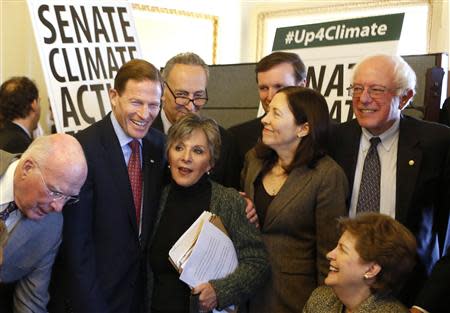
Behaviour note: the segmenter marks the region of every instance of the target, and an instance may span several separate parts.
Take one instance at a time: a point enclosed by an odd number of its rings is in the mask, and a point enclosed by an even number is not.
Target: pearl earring
[[[369,275],[367,273],[365,274],[364,275],[364,279],[369,279]]]

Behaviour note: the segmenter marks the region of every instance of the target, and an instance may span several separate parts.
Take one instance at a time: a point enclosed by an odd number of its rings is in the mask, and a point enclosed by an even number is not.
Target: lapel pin
[[[415,163],[415,161],[413,160],[409,160],[408,164],[411,166],[413,166]]]
[[[150,163],[152,163],[152,164],[156,162],[152,159],[150,159]],[[410,162],[411,162],[411,161],[410,160]]]

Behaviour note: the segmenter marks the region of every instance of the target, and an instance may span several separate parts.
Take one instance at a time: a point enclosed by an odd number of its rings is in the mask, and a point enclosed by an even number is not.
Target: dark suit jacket
[[[419,120],[406,116],[402,116],[400,121],[397,160],[396,187],[396,214],[395,218],[403,224],[415,235],[418,242],[418,252],[425,267],[429,270],[440,255],[432,254],[437,243],[436,239],[438,234],[441,250],[444,244],[450,205],[450,128],[438,124]],[[350,190],[352,190],[359,148],[361,129],[356,120],[353,120],[336,126],[333,132],[331,149],[333,157],[343,168],[350,183]]]
[[[439,122],[448,126],[450,126],[450,98],[447,98],[443,104],[441,111],[440,110]]]
[[[266,313],[300,312],[312,291],[323,281],[328,272],[329,264],[325,255],[337,245],[338,235],[335,218],[348,215],[345,201],[348,191],[348,186],[344,171],[329,157],[323,157],[314,169],[310,169],[305,166],[293,170],[277,195],[269,205],[261,233],[268,252],[272,270],[271,280],[250,301],[250,312]],[[244,183],[244,190],[250,198],[254,199],[254,183],[263,168],[262,160],[256,158],[255,150],[251,150],[246,156],[246,160],[243,171]]]
[[[239,189],[240,172],[239,163],[239,158],[236,144],[234,139],[229,132],[219,125],[219,128],[221,140],[221,146],[219,159],[214,167],[211,171],[211,179],[224,186]],[[163,132],[164,130],[160,113],[155,119],[151,127]]]
[[[8,240],[3,252],[4,256],[3,263],[0,267],[0,289],[1,291],[0,312],[10,312],[12,299],[14,299],[13,308],[14,312],[31,312],[42,313],[46,312],[46,306],[49,299],[48,290],[52,266],[61,241],[61,236],[63,221],[62,213],[51,213],[39,220],[33,220],[23,217],[19,220],[8,236]],[[11,154],[0,151],[0,178],[5,173],[8,166],[18,157]],[[3,283],[12,283],[16,281],[15,285],[9,285],[3,294]],[[8,300],[2,297],[10,297]]]
[[[414,304],[432,313],[448,312],[450,305],[450,248],[446,255],[437,263],[424,287],[417,298]]]
[[[239,157],[239,168],[241,171],[245,159],[245,155],[249,150],[253,148],[258,141],[261,136],[263,126],[261,122],[262,117],[259,117],[248,121],[231,127],[227,130],[234,136],[238,149]]]
[[[6,120],[4,126],[0,130],[0,149],[12,153],[23,153],[28,147],[31,144],[32,140],[28,135],[21,127],[16,124]]]
[[[143,196],[142,231],[140,240],[135,214],[133,198],[126,165],[120,145],[108,114],[106,117],[76,135],[84,150],[88,165],[88,176],[80,194],[80,201],[72,207],[66,207],[64,211],[65,222],[64,229],[63,256],[67,271],[61,273],[67,277],[70,290],[70,301],[76,313],[94,312],[123,313],[130,312],[133,301],[143,302],[144,290],[140,283],[145,280],[144,265],[144,253],[149,234],[152,229],[160,195],[166,163],[164,156],[164,135],[152,128],[142,142],[144,191]]]

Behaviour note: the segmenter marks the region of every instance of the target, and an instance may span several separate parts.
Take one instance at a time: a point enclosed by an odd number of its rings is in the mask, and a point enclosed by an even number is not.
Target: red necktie
[[[142,177],[140,157],[140,144],[138,140],[134,139],[128,144],[131,148],[132,152],[128,164],[128,172],[132,190],[135,208],[137,224],[139,228],[142,196]]]

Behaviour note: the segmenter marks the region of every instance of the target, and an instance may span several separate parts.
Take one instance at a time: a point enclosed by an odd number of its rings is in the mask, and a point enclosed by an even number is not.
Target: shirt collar
[[[2,177],[0,179],[0,205],[1,205],[14,201],[14,174],[18,164],[19,160],[15,160],[14,162],[9,165],[6,171]]]
[[[378,136],[380,138],[381,142],[380,144],[383,146],[386,151],[390,151],[394,143],[397,136],[398,136],[399,130],[400,119],[397,119],[391,127],[384,132]],[[362,147],[364,151],[368,150],[370,146],[370,139],[373,137],[378,137],[373,135],[367,130],[368,129],[362,128]]]
[[[134,138],[131,137],[126,134],[120,125],[115,116],[114,112],[111,112],[110,117],[111,117],[111,121],[115,132],[118,139],[121,147],[128,145]],[[138,139],[138,140],[142,147],[142,139]]]
[[[163,125],[163,129],[165,134],[168,134],[168,132],[172,124],[168,119],[163,107],[163,109],[161,109],[161,118]]]

